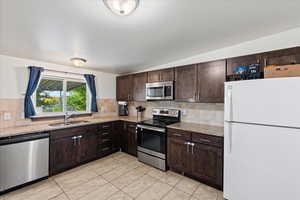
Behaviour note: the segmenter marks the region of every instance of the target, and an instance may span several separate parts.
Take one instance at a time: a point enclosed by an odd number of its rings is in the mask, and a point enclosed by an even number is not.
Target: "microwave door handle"
[[[165,90],[166,86],[164,84],[163,89],[163,99],[167,98],[166,97],[166,93],[165,95],[166,89]]]

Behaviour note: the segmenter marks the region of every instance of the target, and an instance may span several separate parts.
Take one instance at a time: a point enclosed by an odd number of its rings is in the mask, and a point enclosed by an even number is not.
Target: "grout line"
[[[51,180],[62,190],[62,193],[61,193],[55,197],[55,198],[62,194],[66,194],[64,195],[70,200],[69,196],[67,194],[63,188],[58,184],[60,183],[57,183],[55,179]],[[54,198],[53,197],[53,199],[54,199]]]

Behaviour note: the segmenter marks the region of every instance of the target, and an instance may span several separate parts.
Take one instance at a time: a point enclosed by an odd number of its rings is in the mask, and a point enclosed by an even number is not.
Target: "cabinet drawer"
[[[205,144],[219,147],[223,147],[223,138],[221,137],[212,136],[199,133],[192,133],[192,141],[195,142],[202,144]]]
[[[105,146],[101,146],[99,150],[99,154],[103,155],[101,156],[109,154],[113,151],[112,145],[109,145]]]
[[[191,132],[181,130],[173,129],[168,129],[168,137],[170,137],[180,139],[187,140],[191,140]]]
[[[101,144],[105,146],[106,145],[111,145],[112,143],[112,139],[108,138],[104,138],[104,140],[102,137],[101,142]]]
[[[111,130],[113,126],[114,125],[110,122],[106,123],[103,123],[99,125],[100,130],[103,130],[101,131],[106,130]]]
[[[91,126],[87,126],[88,133],[89,132],[95,133],[98,132],[98,125],[89,125]]]
[[[65,129],[51,131],[50,136],[51,139],[56,139],[78,135],[86,134],[88,131],[87,127],[86,126],[84,127],[69,128]]]
[[[100,133],[102,139],[111,138],[112,136],[112,131],[108,130],[102,130]]]

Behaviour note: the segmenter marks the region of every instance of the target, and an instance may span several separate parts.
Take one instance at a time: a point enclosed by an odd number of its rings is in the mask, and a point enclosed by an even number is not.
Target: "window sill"
[[[31,120],[34,121],[49,120],[60,119],[64,118],[65,114],[54,114],[52,115],[39,115],[30,117]],[[72,118],[81,117],[87,116],[91,116],[93,114],[90,112],[85,112],[81,113],[71,113],[69,114],[73,114]]]

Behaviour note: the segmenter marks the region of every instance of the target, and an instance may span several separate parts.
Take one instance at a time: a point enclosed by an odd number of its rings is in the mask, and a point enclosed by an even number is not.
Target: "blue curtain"
[[[31,67],[28,67],[30,71],[29,80],[26,92],[25,99],[24,108],[25,118],[30,118],[30,117],[35,115],[36,114],[31,97],[35,91],[38,85],[40,79],[41,73],[43,70],[43,68],[30,66]]]
[[[96,94],[95,77],[94,75],[89,74],[85,74],[84,76],[86,80],[90,90],[92,98],[91,99],[91,111],[94,112],[98,112],[97,103]]]

